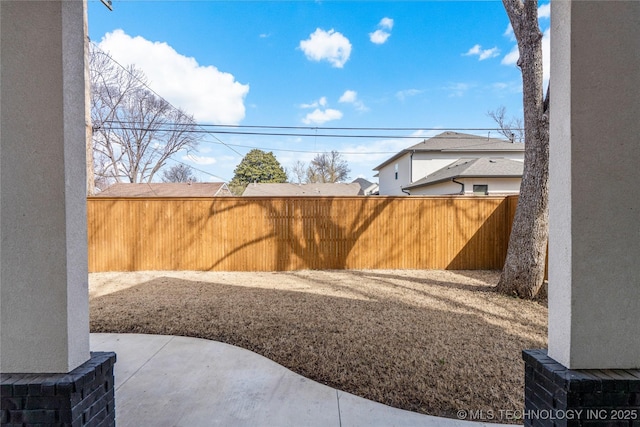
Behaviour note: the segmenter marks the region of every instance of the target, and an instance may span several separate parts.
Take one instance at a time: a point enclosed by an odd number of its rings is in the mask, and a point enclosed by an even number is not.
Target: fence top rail
[[[376,200],[460,200],[502,200],[506,199],[517,198],[517,195],[490,195],[486,196],[460,195],[416,196],[379,196],[374,196],[254,196],[250,197],[236,196],[200,196],[178,197],[174,196],[168,197],[115,197],[93,196],[87,196],[87,200],[96,201],[186,201],[192,200],[197,201],[248,201],[257,200],[261,201],[268,200],[363,200],[371,199]]]

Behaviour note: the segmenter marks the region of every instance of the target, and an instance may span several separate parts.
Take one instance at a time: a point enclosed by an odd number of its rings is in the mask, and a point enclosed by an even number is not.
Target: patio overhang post
[[[2,401],[0,416],[2,424],[92,424],[114,425],[113,372],[115,353],[90,353],[89,342],[85,151],[86,143],[86,105],[87,95],[85,59],[86,27],[86,3],[82,1],[4,1],[0,2],[0,198],[0,362]]]
[[[525,350],[525,425],[636,425],[640,417],[640,245],[640,138],[640,1],[579,1],[561,0],[551,2],[550,226],[549,249],[549,350]]]

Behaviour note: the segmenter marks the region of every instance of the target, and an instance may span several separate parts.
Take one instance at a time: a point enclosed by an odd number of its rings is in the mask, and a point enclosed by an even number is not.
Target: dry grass
[[[171,334],[204,338],[232,344],[254,351],[304,376],[339,389],[392,406],[426,414],[454,417],[457,410],[514,410],[523,408],[523,366],[521,349],[546,347],[547,311],[545,303],[519,300],[494,293],[492,288],[498,280],[498,272],[474,271],[376,271],[309,271],[266,273],[182,272],[95,273],[90,278],[92,332]]]

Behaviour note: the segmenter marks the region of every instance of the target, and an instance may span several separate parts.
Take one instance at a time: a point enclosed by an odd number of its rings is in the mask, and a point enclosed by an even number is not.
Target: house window
[[[488,195],[488,185],[473,185],[473,191],[474,195]]]
[[[397,163],[395,165],[395,180],[399,179],[398,178],[398,171],[399,167]]]

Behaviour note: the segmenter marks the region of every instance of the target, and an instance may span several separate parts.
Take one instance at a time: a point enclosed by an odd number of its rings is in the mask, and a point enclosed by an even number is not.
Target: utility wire
[[[145,88],[168,104],[174,109],[180,111],[180,110],[150,87],[143,81],[139,79],[134,75],[130,71],[111,56],[107,53],[102,50],[97,44],[89,39],[90,42],[95,49],[108,58],[121,68],[139,81]],[[214,135],[212,135],[219,143],[225,146],[237,154],[241,156],[243,155],[236,150],[229,146],[223,141]],[[194,126],[201,127],[203,126],[197,123],[192,121]],[[112,121],[104,121],[106,122],[110,122]]]
[[[307,137],[316,137],[343,138],[382,138],[405,139],[425,139],[425,136],[390,135],[378,135],[346,134],[324,134],[304,133],[289,133],[267,132],[251,132],[237,131],[185,130],[185,133],[200,133],[212,135],[217,134],[243,135],[266,136],[284,136]],[[147,131],[170,131],[172,128],[156,128],[150,129],[142,127],[112,126],[104,129],[111,130]],[[449,139],[460,139],[453,137]]]
[[[319,131],[435,131],[495,131],[499,133],[499,128],[426,128],[404,127],[331,127],[297,126],[255,125],[229,125],[201,124],[192,122],[200,130],[189,130],[185,132],[205,134],[209,135],[215,139],[217,143],[223,145],[241,157],[243,155],[233,147],[297,153],[316,153],[318,150],[294,150],[288,149],[266,148],[236,144],[229,144],[221,140],[216,134],[264,136],[278,136],[340,138],[369,138],[414,139],[425,139],[425,136],[390,135],[352,134],[328,134],[316,133]],[[145,88],[176,110],[180,110],[151,88],[144,82],[136,78],[130,71],[102,49],[94,42],[89,40],[95,49],[107,57],[118,66],[138,80]],[[217,130],[217,128],[250,129],[280,129],[303,130],[314,130],[315,133],[286,132],[264,132]],[[398,151],[362,152],[348,152],[340,151],[341,154],[356,155],[393,154]],[[140,127],[110,126],[105,130],[118,130],[147,131],[152,129]],[[119,122],[107,119],[103,124],[137,124],[133,122]],[[191,167],[195,170],[217,178],[222,178],[208,172]],[[158,128],[153,131],[171,131],[172,129]],[[171,157],[174,162],[190,166]],[[459,139],[454,136],[446,137],[440,139]],[[165,123],[166,127],[177,124]],[[205,128],[215,128],[210,130]]]
[[[193,166],[178,160],[172,157],[167,158],[179,164],[181,164],[201,173],[208,175],[212,177],[220,179],[224,182],[229,182],[229,180],[225,178],[211,173],[201,169],[194,167]]]
[[[209,131],[201,129],[202,130],[187,130],[186,132],[207,134],[215,137],[214,133],[221,133],[237,135],[270,136],[284,136],[307,137],[344,138],[369,138],[373,139],[378,138],[405,139],[425,139],[428,137],[422,136],[375,135],[360,135],[338,134],[314,134],[292,133],[258,132],[244,132],[222,131],[213,130]],[[231,144],[225,143],[224,145],[229,148],[233,147],[283,152],[304,153],[317,153],[319,150],[299,150],[261,147],[238,144]],[[341,154],[360,155],[395,154],[397,151],[359,152],[353,152],[339,151]],[[148,129],[137,127],[112,126],[107,129],[112,130],[116,130],[147,131]],[[453,136],[441,136],[437,139],[454,139],[458,141],[459,137]],[[432,128],[427,129],[445,131],[452,129]],[[166,131],[169,129],[157,128],[154,131]],[[488,129],[474,128],[476,129],[466,128],[469,130],[486,130]],[[372,129],[384,129],[382,128],[369,128]],[[346,128],[334,128],[337,129],[348,129]],[[490,131],[498,129],[491,128]],[[356,128],[359,129],[369,129],[367,128]],[[480,139],[484,136],[478,136]],[[332,129],[330,128],[321,128],[324,129]]]
[[[248,129],[285,129],[308,130],[320,131],[329,130],[356,130],[360,131],[364,130],[369,131],[499,131],[499,128],[461,128],[447,127],[449,128],[437,127],[428,128],[422,127],[330,127],[308,126],[288,126],[266,125],[242,125],[220,124],[198,124],[199,127],[206,128],[210,127],[217,128]],[[112,121],[106,120],[105,123],[130,124],[135,125],[135,122],[117,121]],[[519,128],[514,128],[514,130],[524,130]]]

